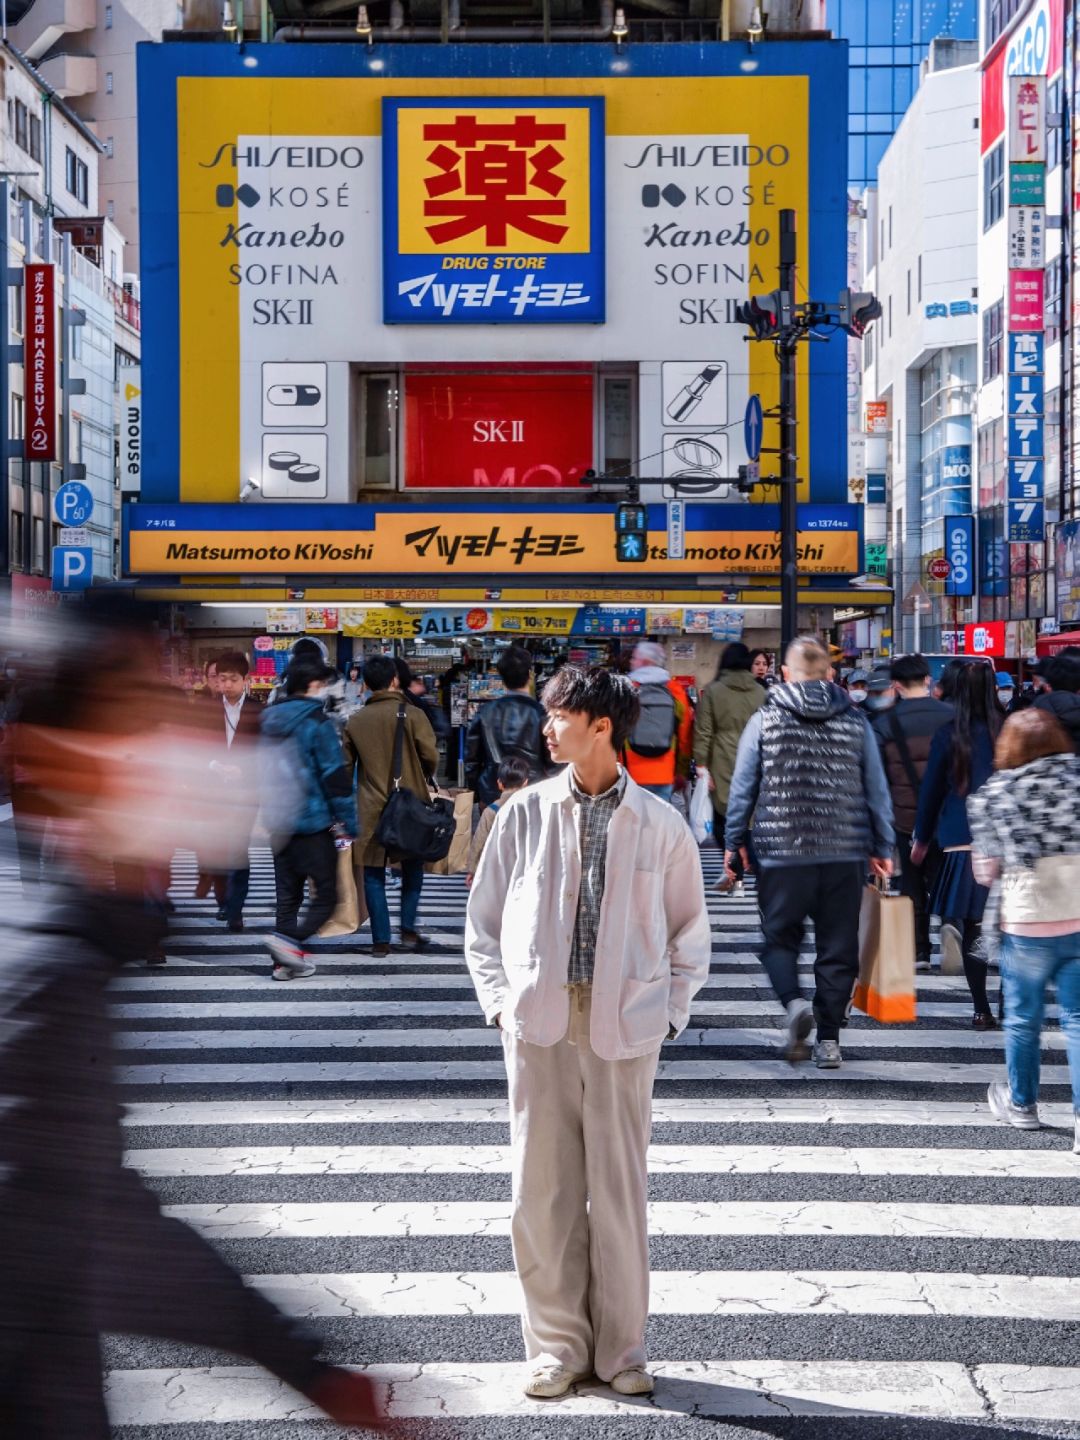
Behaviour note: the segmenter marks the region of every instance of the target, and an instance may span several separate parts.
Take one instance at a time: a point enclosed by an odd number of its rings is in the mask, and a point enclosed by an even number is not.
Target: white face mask
[[[867,693],[866,689],[854,688],[848,690],[849,699],[854,703],[861,703],[866,700]]]
[[[1014,690],[1011,688],[1002,688],[997,691],[999,702],[1004,706],[1006,706],[1011,703],[1014,697]]]

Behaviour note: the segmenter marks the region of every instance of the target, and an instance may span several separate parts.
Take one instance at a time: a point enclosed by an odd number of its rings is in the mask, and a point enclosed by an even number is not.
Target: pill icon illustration
[[[287,472],[300,463],[301,457],[299,453],[294,451],[273,451],[267,458],[267,463],[270,469]]]
[[[290,481],[306,484],[315,484],[321,479],[321,468],[317,465],[306,463],[292,465],[288,473]]]
[[[270,387],[267,393],[267,402],[274,406],[286,408],[308,407],[318,405],[322,397],[322,393],[318,386],[307,384],[294,385],[284,384],[277,384]]]

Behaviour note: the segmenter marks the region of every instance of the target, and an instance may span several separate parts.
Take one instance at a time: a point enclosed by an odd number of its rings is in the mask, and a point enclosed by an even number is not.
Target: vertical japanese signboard
[[[1009,80],[1008,126],[1010,171],[1008,320],[1007,429],[1007,507],[1006,538],[1008,543],[1042,543],[1045,537],[1044,474],[1045,437],[1044,335],[1045,317],[1045,271],[1044,216],[1034,192],[1045,188],[1046,77],[1014,74]],[[1022,201],[1011,179],[1018,169],[1025,175],[1032,198]]]
[[[35,461],[51,461],[57,458],[56,383],[57,354],[56,337],[55,272],[53,264],[28,264],[25,268],[24,282],[26,315],[25,322],[26,425],[25,457]]]
[[[605,318],[604,269],[604,103],[602,99],[443,99],[399,100],[383,100],[384,316],[386,323],[601,323]]]

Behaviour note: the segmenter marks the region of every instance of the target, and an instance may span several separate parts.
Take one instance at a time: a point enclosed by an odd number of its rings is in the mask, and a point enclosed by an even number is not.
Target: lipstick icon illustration
[[[674,423],[680,423],[687,419],[699,405],[702,399],[722,370],[722,365],[707,365],[692,380],[679,391],[667,408],[666,414]]]
[[[270,405],[285,408],[299,408],[317,406],[323,396],[319,387],[311,384],[276,384],[271,386],[267,392],[267,400]]]

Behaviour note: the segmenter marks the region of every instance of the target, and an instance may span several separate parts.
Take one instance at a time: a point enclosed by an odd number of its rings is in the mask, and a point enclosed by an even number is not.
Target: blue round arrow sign
[[[760,396],[756,393],[749,395],[744,416],[744,442],[747,456],[750,461],[756,461],[760,458],[763,429],[763,413]]]

